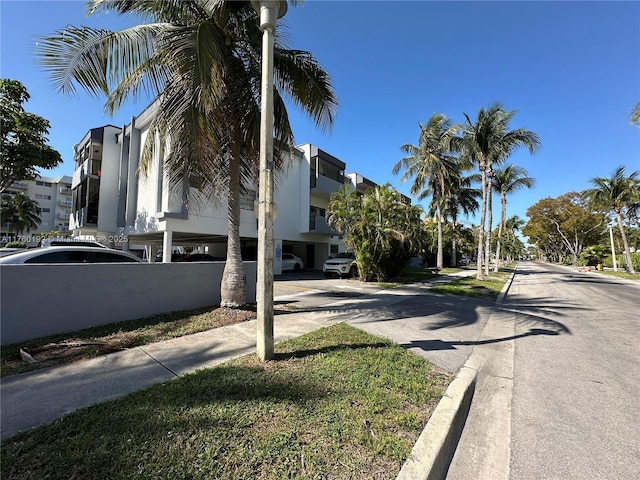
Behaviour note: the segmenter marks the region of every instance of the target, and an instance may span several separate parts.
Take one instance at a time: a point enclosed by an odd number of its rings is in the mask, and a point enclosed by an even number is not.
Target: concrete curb
[[[454,455],[470,409],[477,381],[478,369],[478,360],[472,353],[447,389],[413,448],[409,456],[395,480],[438,480],[446,478],[450,463]],[[517,267],[503,287],[496,301],[496,305],[502,304],[515,276]]]
[[[475,389],[477,373],[474,369],[463,366],[447,389],[413,448],[410,457],[405,463],[395,480],[433,480],[444,479],[466,421]]]

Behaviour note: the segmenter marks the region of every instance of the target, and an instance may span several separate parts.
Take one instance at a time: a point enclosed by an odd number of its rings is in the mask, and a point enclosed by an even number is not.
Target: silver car
[[[13,253],[0,258],[0,265],[15,264],[59,264],[82,263],[132,263],[145,262],[142,259],[130,253],[112,249],[100,247],[70,246],[51,246],[24,250],[20,252]]]
[[[326,260],[323,265],[323,272],[326,277],[334,276],[355,278],[358,275],[358,271],[355,256],[352,252],[343,252]]]

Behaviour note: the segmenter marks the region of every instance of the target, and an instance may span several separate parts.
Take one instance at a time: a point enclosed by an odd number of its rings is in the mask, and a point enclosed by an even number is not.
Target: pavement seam
[[[143,347],[136,347],[140,350],[146,355],[159,365],[166,369],[169,372],[175,377],[178,377],[179,375],[156,358],[145,350]]]

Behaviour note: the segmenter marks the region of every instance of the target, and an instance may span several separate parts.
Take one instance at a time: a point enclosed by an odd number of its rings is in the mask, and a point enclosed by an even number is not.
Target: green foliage
[[[332,194],[327,214],[327,222],[343,236],[348,249],[355,253],[361,280],[368,281],[375,280],[384,281],[398,274],[412,256],[419,252],[424,241],[424,234],[421,219],[421,208],[406,203],[401,195],[389,185],[368,189],[363,196],[347,186],[341,190]]]
[[[47,144],[50,125],[47,120],[37,115],[25,111],[23,105],[30,97],[24,85],[18,81],[7,79],[0,79],[0,134],[2,142],[0,149],[0,192],[10,186],[14,181],[35,179],[38,175],[38,168],[49,169],[54,168],[62,162],[62,158],[59,153]]]
[[[41,221],[39,204],[21,192],[9,198],[3,198],[0,203],[0,213],[2,223],[10,223],[12,232],[19,234],[33,230],[37,228]]]
[[[604,246],[600,245],[588,247],[581,253],[580,258],[579,265],[595,266],[599,260],[603,260],[607,254],[607,250]]]
[[[10,241],[12,242],[8,242],[5,246],[7,248],[27,248],[27,244],[25,242],[19,241]]]

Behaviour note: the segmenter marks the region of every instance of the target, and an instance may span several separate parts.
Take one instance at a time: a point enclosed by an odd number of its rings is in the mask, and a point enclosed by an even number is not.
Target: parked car
[[[112,249],[101,247],[67,246],[52,246],[30,249],[26,251],[13,253],[0,258],[0,265],[15,264],[60,264],[83,263],[130,263],[145,262],[142,259],[130,253]]]
[[[323,272],[326,277],[334,276],[336,275],[340,277],[356,277],[358,274],[357,264],[355,258],[355,254],[351,252],[343,252],[326,260],[323,265]]]
[[[288,253],[282,253],[282,270],[286,271],[290,270],[297,271],[304,269],[304,264],[303,260],[299,257],[295,255]]]
[[[192,262],[213,261],[226,261],[226,259],[221,257],[215,257],[209,254],[200,253],[191,254],[182,256],[182,257],[174,261],[179,262]]]

